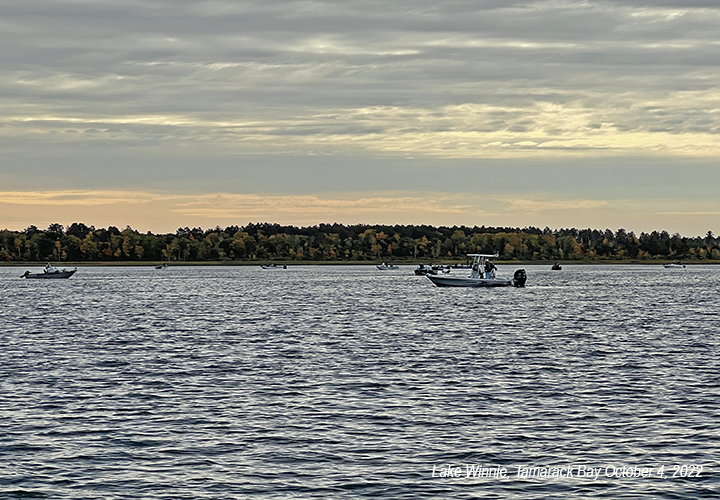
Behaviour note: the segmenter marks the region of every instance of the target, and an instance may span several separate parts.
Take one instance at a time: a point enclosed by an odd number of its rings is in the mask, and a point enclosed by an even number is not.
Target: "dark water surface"
[[[412,274],[412,265],[395,272],[366,267],[297,267],[272,271],[246,267],[87,267],[68,280],[20,280],[24,268],[0,268],[0,498],[101,499],[464,498],[717,498],[720,484],[716,475],[720,452],[720,267],[695,266],[669,271],[659,266],[568,266],[554,273],[548,266],[527,266],[529,281],[526,289],[442,289]],[[545,468],[572,468],[570,477],[522,477],[517,468]],[[467,466],[506,467],[506,477],[466,477]],[[615,477],[622,467],[652,468],[649,477]],[[449,465],[462,471],[461,477],[438,477]],[[500,274],[510,277],[516,266],[500,266]],[[590,467],[599,470],[599,477],[586,477]]]

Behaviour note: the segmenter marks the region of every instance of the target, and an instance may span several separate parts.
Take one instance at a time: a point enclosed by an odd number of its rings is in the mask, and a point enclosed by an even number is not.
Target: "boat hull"
[[[503,287],[514,286],[513,280],[488,279],[484,278],[463,277],[427,275],[427,278],[431,280],[437,287]]]
[[[53,273],[36,273],[38,274],[30,273],[26,273],[23,277],[27,279],[66,279],[70,277],[75,274],[76,270],[71,270],[69,271],[64,271]]]

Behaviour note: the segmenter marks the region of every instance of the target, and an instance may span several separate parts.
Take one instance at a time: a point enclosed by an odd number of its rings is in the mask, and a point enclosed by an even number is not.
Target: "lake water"
[[[683,270],[666,270],[660,266],[569,266],[554,272],[547,266],[528,266],[528,287],[487,289],[437,288],[406,265],[399,271],[378,271],[372,266],[300,266],[266,272],[258,267],[81,267],[70,280],[21,280],[25,268],[0,268],[0,497],[66,499],[182,499],[387,498],[391,499],[718,498],[720,446],[720,266],[691,266]],[[467,469],[481,466],[492,470],[489,477],[467,477]],[[510,277],[517,266],[499,266],[499,275]]]

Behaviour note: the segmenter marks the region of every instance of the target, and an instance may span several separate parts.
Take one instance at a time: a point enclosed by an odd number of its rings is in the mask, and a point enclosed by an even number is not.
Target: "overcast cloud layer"
[[[690,234],[719,231],[720,141],[720,5],[715,1],[358,1],[33,0],[3,0],[0,13],[0,226],[15,229],[52,222],[126,225],[159,232],[193,224],[208,226],[264,220],[302,224],[329,222],[480,224],[625,227],[631,230],[665,229]],[[100,218],[92,207],[109,192],[123,192],[122,200]],[[386,210],[364,210],[362,200],[382,200]],[[155,192],[153,218],[138,209]],[[72,191],[76,212],[63,212],[65,197]],[[223,202],[209,205],[205,197],[219,194]],[[413,206],[407,213],[392,207]]]

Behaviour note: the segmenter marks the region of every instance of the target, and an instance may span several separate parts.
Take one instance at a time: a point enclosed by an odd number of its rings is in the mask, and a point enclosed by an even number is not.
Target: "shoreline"
[[[209,266],[247,267],[267,265],[273,263],[286,266],[335,266],[352,265],[375,266],[385,262],[391,263],[399,266],[416,266],[427,261],[356,261],[296,261],[172,261],[168,262],[154,261],[123,261],[57,262],[51,261],[50,263],[57,267],[126,267],[130,266],[141,267],[153,267],[163,264],[172,267],[190,266],[194,267]],[[493,260],[498,265],[546,265],[551,266],[556,262],[563,266],[571,265],[662,265],[671,262],[668,260],[629,260]],[[44,267],[48,262],[29,261],[27,262],[0,262],[0,267]],[[698,265],[720,265],[720,260],[708,260],[681,261],[685,265],[689,266]],[[460,263],[439,261],[432,263],[438,265],[455,265]]]

